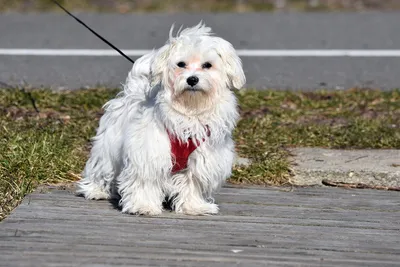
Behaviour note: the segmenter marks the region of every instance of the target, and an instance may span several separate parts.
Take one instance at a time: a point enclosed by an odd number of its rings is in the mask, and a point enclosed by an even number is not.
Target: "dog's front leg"
[[[117,178],[118,187],[118,191],[121,197],[120,202],[119,203],[124,213],[143,215],[148,215],[152,216],[161,214],[163,209],[162,207],[162,203],[165,198],[165,195],[163,191],[163,185],[160,179],[159,174],[150,172],[138,172],[138,168],[129,168],[133,165],[129,163],[128,167],[123,170]]]
[[[221,186],[224,182],[231,174],[232,165],[234,156],[234,144],[229,136],[222,143],[211,146],[204,145],[198,148],[193,154],[189,160],[188,169],[185,171],[177,174],[172,177],[172,186],[174,193],[170,196],[176,196],[174,200],[175,208],[176,212],[194,215],[211,214],[216,214],[219,210],[218,206],[213,201],[213,195]]]
[[[172,189],[171,196],[173,196],[173,207],[177,213],[182,213],[190,215],[196,215],[217,214],[219,210],[218,206],[214,203],[212,199],[205,199],[202,186],[200,182],[193,175],[190,171],[185,171],[172,176]]]

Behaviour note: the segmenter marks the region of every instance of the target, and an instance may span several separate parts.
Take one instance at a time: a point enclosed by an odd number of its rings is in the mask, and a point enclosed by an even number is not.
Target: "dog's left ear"
[[[242,62],[231,43],[223,39],[215,36],[217,44],[217,52],[221,58],[225,66],[225,70],[227,74],[229,83],[228,86],[233,89],[241,89],[246,82],[246,78],[242,66]]]

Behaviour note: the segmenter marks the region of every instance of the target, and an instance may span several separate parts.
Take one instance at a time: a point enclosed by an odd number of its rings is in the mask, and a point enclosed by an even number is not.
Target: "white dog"
[[[123,90],[117,97],[105,104],[105,113],[101,118],[90,156],[83,173],[83,178],[78,184],[78,193],[89,199],[108,199],[119,195],[122,212],[145,215],[159,215],[163,209],[163,201],[167,198],[171,199],[172,207],[176,212],[193,215],[216,214],[219,209],[213,200],[212,195],[230,175],[234,158],[234,146],[232,135],[238,116],[236,99],[231,89],[239,89],[245,84],[245,77],[240,60],[231,44],[222,38],[212,36],[211,29],[201,23],[194,27],[183,30],[174,37],[171,28],[169,40],[163,47],[144,56],[136,61],[126,80]]]

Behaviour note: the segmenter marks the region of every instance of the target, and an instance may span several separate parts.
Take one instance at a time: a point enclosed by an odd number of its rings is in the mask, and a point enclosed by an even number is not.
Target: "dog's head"
[[[180,112],[187,114],[196,114],[204,112],[211,108],[216,101],[214,100],[223,94],[224,90],[239,89],[245,84],[245,78],[241,61],[232,45],[224,39],[210,35],[212,30],[201,23],[192,28],[188,28],[179,32],[175,38],[172,34],[173,28],[171,28],[169,42],[158,51],[151,68],[152,72],[152,85],[161,84],[168,95],[171,106]]]

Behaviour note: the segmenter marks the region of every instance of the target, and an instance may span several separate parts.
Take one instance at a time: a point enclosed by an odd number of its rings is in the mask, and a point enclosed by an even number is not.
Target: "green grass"
[[[350,90],[342,91],[309,93],[304,92],[256,91],[242,91],[238,93],[242,117],[234,134],[238,153],[253,160],[251,167],[235,167],[230,183],[242,183],[276,185],[288,184],[291,174],[287,148],[295,146],[314,146],[334,148],[400,148],[400,90],[385,92],[369,90]],[[28,93],[17,90],[0,90],[0,220],[6,216],[21,200],[24,196],[40,184],[55,184],[66,183],[77,180],[86,160],[90,146],[90,138],[94,135],[101,113],[101,108],[104,103],[115,96],[117,90],[95,89],[58,93],[45,90],[28,91],[35,100],[39,112],[35,111]]]

